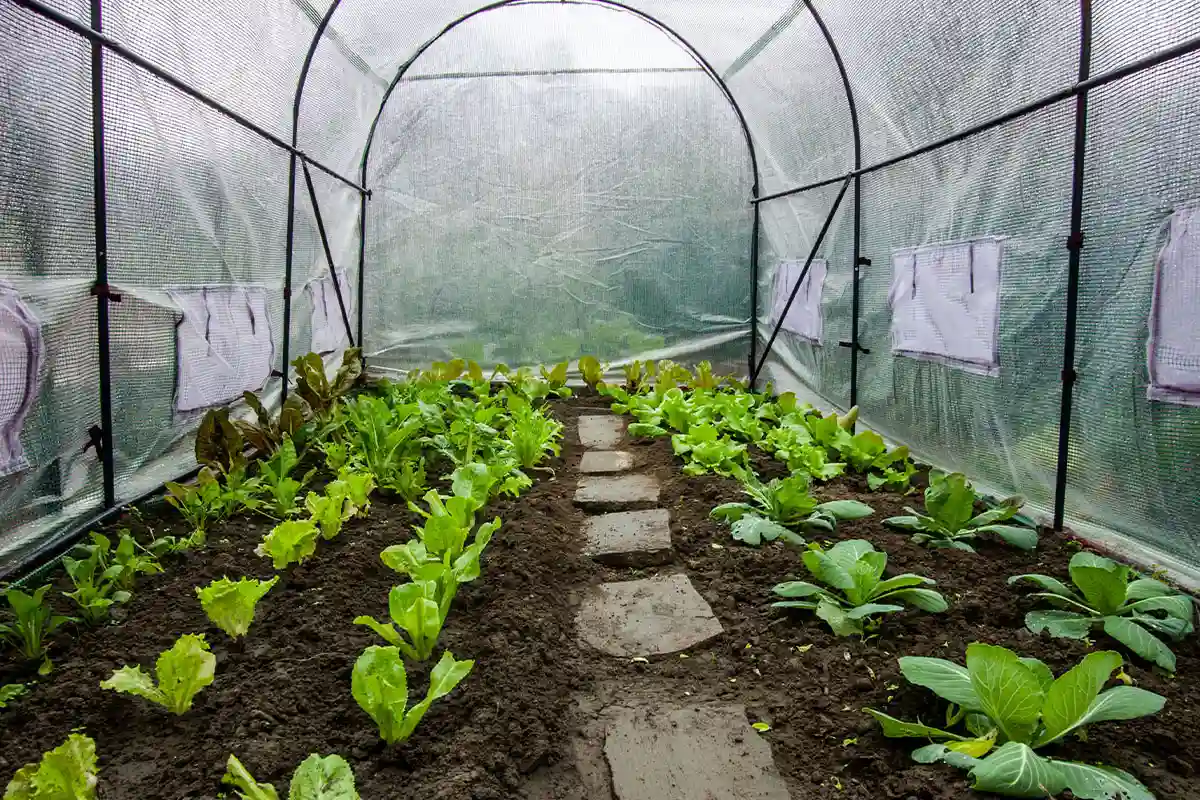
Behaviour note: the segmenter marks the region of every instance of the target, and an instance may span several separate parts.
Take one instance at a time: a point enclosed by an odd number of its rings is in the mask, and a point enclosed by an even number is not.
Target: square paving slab
[[[581,473],[589,474],[626,472],[634,466],[634,459],[631,453],[613,450],[597,450],[585,452],[582,457],[579,468]]]
[[[611,769],[613,793],[617,800],[790,800],[790,795],[774,764],[768,742],[749,726],[744,706],[702,706],[677,709],[646,707],[608,709],[611,720],[606,731],[604,753]]]
[[[648,510],[611,513],[588,518],[584,526],[585,541],[585,554],[600,562],[617,566],[639,567],[667,563],[671,558],[670,514],[665,508]]]
[[[596,587],[581,605],[576,621],[580,637],[591,646],[610,655],[621,657],[638,657],[681,651],[721,634],[724,630],[706,602],[698,593],[684,574],[672,574],[641,580],[603,584]]]
[[[660,487],[656,477],[649,475],[623,475],[619,476],[582,476],[574,499],[576,504],[585,510],[592,511],[611,511],[628,510],[657,504],[659,497]]]
[[[626,422],[624,418],[612,414],[600,415],[579,416],[578,421],[578,432],[580,441],[583,446],[590,449],[607,450],[615,449],[623,438]]]

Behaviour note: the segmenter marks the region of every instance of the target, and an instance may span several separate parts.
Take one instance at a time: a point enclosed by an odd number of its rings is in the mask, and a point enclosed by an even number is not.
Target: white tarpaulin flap
[[[930,245],[894,251],[893,256],[893,278],[889,300],[892,310],[892,350],[898,354],[945,363],[976,373],[994,375],[998,373],[998,314],[1002,237],[985,237],[963,242]]]
[[[1200,204],[1175,211],[1170,220],[1168,239],[1158,258],[1152,304],[1148,353],[1150,382],[1148,397],[1154,400],[1200,406]]]
[[[311,327],[311,351],[322,354],[330,353],[348,346],[349,342],[338,296],[338,287],[345,307],[347,319],[353,319],[353,299],[347,274],[344,270],[337,270],[338,286],[334,283],[333,277],[327,272],[319,278],[310,281],[306,287],[312,304]]]
[[[782,329],[792,332],[815,344],[821,344],[823,333],[822,298],[828,268],[825,259],[814,259],[784,319]],[[785,260],[780,263],[775,275],[772,293],[771,322],[777,324],[784,311],[792,291],[803,272],[804,260]]]
[[[267,309],[266,290],[259,287],[223,286],[171,291],[170,295],[183,311],[183,319],[177,328],[177,374],[176,411],[188,411],[224,404],[238,397],[245,391],[257,391],[265,384],[271,373],[274,356],[274,344]]]
[[[25,419],[38,393],[40,372],[43,358],[43,345],[40,324],[10,284],[0,281],[0,478],[29,467],[19,439]]]

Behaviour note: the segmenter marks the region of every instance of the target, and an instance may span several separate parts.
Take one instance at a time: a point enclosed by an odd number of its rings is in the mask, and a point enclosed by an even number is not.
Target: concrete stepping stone
[[[649,475],[625,475],[621,476],[586,476],[581,479],[574,500],[576,505],[588,511],[616,511],[656,505],[659,499],[660,487],[656,477]]]
[[[637,567],[668,563],[671,559],[670,514],[664,508],[650,510],[610,513],[588,518],[584,526],[585,544],[584,553],[599,562],[616,566]]]
[[[608,709],[611,720],[606,730],[604,752],[611,771],[613,796],[619,800],[789,800],[790,794],[773,761],[769,743],[750,727],[744,707],[736,705],[671,709],[649,707]]]
[[[612,450],[596,450],[583,453],[579,469],[581,473],[590,474],[613,473],[627,472],[634,466],[634,456],[627,452]]]
[[[602,450],[613,450],[620,443],[623,437],[626,423],[622,417],[609,414],[581,416],[578,419],[578,431],[580,442],[586,448]]]
[[[671,574],[640,580],[603,584],[595,588],[582,603],[576,618],[577,629],[583,641],[602,652],[619,657],[641,657],[685,650],[722,633],[723,629],[710,608],[684,574]]]

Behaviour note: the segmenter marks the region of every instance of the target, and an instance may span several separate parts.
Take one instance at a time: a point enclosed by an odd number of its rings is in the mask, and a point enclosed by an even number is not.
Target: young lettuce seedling
[[[586,385],[595,390],[602,381],[605,371],[605,367],[601,365],[601,362],[593,356],[583,356],[578,361],[578,368]]]
[[[904,508],[910,515],[893,517],[884,520],[885,525],[914,532],[912,539],[915,543],[975,552],[971,544],[981,533],[994,534],[1009,544],[1024,550],[1035,549],[1038,539],[1037,531],[1029,528],[1000,524],[1017,516],[1020,508],[1015,502],[991,508],[975,515],[976,493],[962,473],[931,473],[929,486],[924,493],[927,514],[920,514],[911,508]]]
[[[1018,575],[1008,579],[1009,584],[1029,582],[1044,590],[1032,596],[1046,600],[1056,610],[1033,610],[1025,616],[1026,627],[1035,634],[1044,631],[1057,638],[1085,639],[1093,627],[1101,626],[1106,633],[1140,657],[1174,673],[1176,665],[1175,655],[1154,633],[1162,634],[1177,642],[1193,631],[1193,600],[1156,580],[1144,577],[1129,581],[1135,574],[1131,568],[1088,552],[1078,552],[1070,560],[1069,573],[1076,592],[1057,579],[1041,574]]]
[[[966,667],[938,658],[900,657],[900,670],[910,682],[930,689],[951,704],[946,713],[947,728],[964,722],[966,734],[899,720],[873,709],[863,709],[880,723],[884,736],[922,738],[947,742],[925,745],[911,754],[918,763],[943,762],[970,772],[976,790],[1018,797],[1056,796],[1069,789],[1079,798],[1122,798],[1126,800],[1154,800],[1153,796],[1134,776],[1113,767],[1052,759],[1035,752],[1073,734],[1081,736],[1088,725],[1111,720],[1127,720],[1155,714],[1165,705],[1165,698],[1141,689],[1123,685],[1102,691],[1114,671],[1122,666],[1122,656],[1111,651],[1089,653],[1079,664],[1055,679],[1049,667],[1037,659],[1020,657],[1005,648],[975,642],[967,647]]]
[[[291,780],[288,800],[359,800],[350,766],[344,759],[336,755],[323,757],[313,753],[298,766]],[[278,800],[278,795],[272,784],[258,783],[240,761],[231,754],[228,759],[226,772],[221,783],[233,786],[240,800]]]
[[[95,800],[98,780],[97,758],[94,740],[82,734],[71,734],[62,745],[44,754],[40,762],[29,764],[19,769],[6,788],[3,800]]]
[[[735,477],[747,467],[746,447],[721,434],[716,426],[707,424],[699,424],[690,427],[686,434],[674,434],[671,439],[673,451],[687,462],[683,468],[684,474],[697,475],[712,473],[729,477]]]
[[[311,520],[319,526],[322,538],[330,541],[339,534],[344,522],[353,517],[357,508],[349,496],[350,488],[344,481],[333,481],[326,486],[325,494],[321,495],[310,491],[305,500],[305,507],[311,516]]]
[[[838,521],[859,519],[874,513],[870,507],[856,501],[844,500],[819,503],[809,493],[809,476],[805,473],[798,473],[763,484],[752,471],[741,470],[737,473],[744,486],[744,492],[754,503],[726,503],[712,510],[709,516],[731,522],[733,538],[758,547],[762,542],[782,539],[789,544],[801,545],[805,540],[791,529],[798,528],[805,531],[832,532]]]
[[[560,452],[558,441],[562,436],[563,425],[540,410],[536,410],[522,397],[511,392],[507,393],[507,406],[511,418],[506,430],[505,451],[513,457],[520,466],[526,469],[534,468],[549,455],[557,456]]]
[[[77,622],[75,618],[55,615],[45,597],[51,587],[47,584],[39,588],[31,595],[15,588],[9,588],[3,594],[14,616],[12,621],[0,625],[0,638],[19,651],[26,660],[42,662],[38,672],[43,675],[48,674],[53,667],[47,654],[46,638],[66,622]]]
[[[312,520],[291,520],[279,524],[265,537],[255,551],[258,555],[271,558],[273,566],[277,570],[282,569],[293,563],[302,563],[315,553],[320,528]]]
[[[876,550],[866,540],[850,540],[837,543],[827,552],[814,542],[802,556],[803,563],[814,578],[829,588],[802,581],[785,582],[775,586],[772,592],[788,600],[772,603],[773,607],[814,610],[819,618],[827,623],[836,636],[862,635],[865,627],[872,629],[879,624],[871,619],[876,615],[906,610],[905,603],[931,613],[946,611],[947,604],[943,596],[935,590],[917,587],[936,584],[933,580],[913,574],[904,574],[884,580],[883,575],[887,562],[887,554]]]
[[[87,559],[79,560],[68,557],[63,559],[64,569],[75,588],[73,592],[62,593],[78,606],[82,620],[89,626],[95,626],[107,621],[111,605],[128,602],[132,593],[117,589],[115,579],[121,571],[121,566],[105,568],[104,562],[107,549],[95,547]]]
[[[23,684],[7,684],[0,687],[0,709],[4,709],[11,702],[28,691],[27,687]]]
[[[277,576],[267,581],[244,578],[234,582],[225,577],[219,580],[215,580],[205,587],[197,587],[196,592],[202,607],[210,621],[235,640],[246,634],[254,618],[257,603],[280,580]]]
[[[442,584],[435,580],[421,580],[393,587],[389,594],[389,615],[395,624],[384,624],[369,616],[359,616],[354,619],[354,624],[367,626],[381,636],[387,643],[400,650],[406,658],[415,661],[424,661],[432,655],[449,609],[452,597],[441,597]],[[409,636],[407,643],[397,630],[397,626]]]
[[[449,694],[471,671],[475,662],[471,660],[456,661],[450,652],[446,651],[431,672],[429,688],[425,699],[408,709],[407,677],[398,649],[394,647],[370,646],[359,656],[352,670],[352,694],[360,706],[375,722],[384,741],[389,745],[405,741],[409,738],[434,701]]]
[[[101,688],[137,695],[166,708],[172,713],[181,715],[190,709],[196,695],[213,681],[216,663],[203,634],[188,634],[180,637],[172,647],[159,656],[155,668],[157,683],[138,666],[126,666],[116,670],[108,680],[101,682]]]
[[[299,481],[291,476],[292,471],[299,465],[300,461],[294,441],[290,438],[286,438],[272,457],[262,462],[260,466],[261,491],[268,499],[267,511],[277,519],[285,519],[300,512],[298,498],[300,490],[311,481],[316,472],[315,468],[309,470]]]

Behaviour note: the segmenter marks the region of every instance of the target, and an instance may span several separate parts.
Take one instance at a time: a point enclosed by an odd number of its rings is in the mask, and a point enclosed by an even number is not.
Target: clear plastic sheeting
[[[1150,383],[1147,396],[1151,399],[1200,406],[1200,205],[1191,205],[1173,213],[1168,224],[1167,241],[1157,261],[1150,324],[1148,363]]]
[[[21,441],[24,422],[39,393],[44,350],[40,324],[11,285],[0,283],[0,478],[29,467]]]
[[[509,364],[573,360],[588,352],[612,364],[635,358],[711,359],[718,370],[743,372],[754,330],[759,357],[805,261],[816,265],[776,338],[761,378],[819,405],[861,405],[863,420],[932,462],[1048,512],[1055,502],[1069,279],[1075,104],[1069,99],[911,158],[904,155],[1077,83],[1082,29],[1092,29],[1090,75],[1127,65],[1200,36],[1200,0],[1091,0],[886,3],[881,0],[449,0],[386,4],[373,0],[268,0],[262,3],[101,0],[105,33],[304,155],[297,156],[110,51],[103,61],[108,281],[97,291],[91,44],[10,0],[0,1],[0,277],[39,324],[45,358],[20,433],[21,468],[0,479],[0,572],[8,572],[103,510],[106,474],[124,503],[193,468],[192,435],[204,409],[260,384],[269,404],[279,401],[285,358],[363,344],[373,369],[389,373],[452,355]],[[1178,231],[1200,196],[1200,56],[1193,53],[1090,91],[1086,123],[1074,395],[1065,502],[1068,524],[1182,573],[1200,573],[1200,407],[1192,402],[1195,275]],[[893,257],[981,237],[1003,237],[1003,258],[980,265],[968,248],[967,292],[936,293],[924,309],[900,301]],[[240,287],[256,310],[198,334],[188,300],[197,287]],[[196,393],[190,377],[245,351],[254,374],[231,370]],[[101,388],[113,398],[111,466],[98,453]],[[110,383],[101,387],[99,303],[107,303]],[[28,371],[28,347],[0,351],[0,375]],[[48,6],[86,24],[91,0],[51,0]],[[825,183],[754,206],[751,198]],[[900,158],[847,183],[848,171]]]

